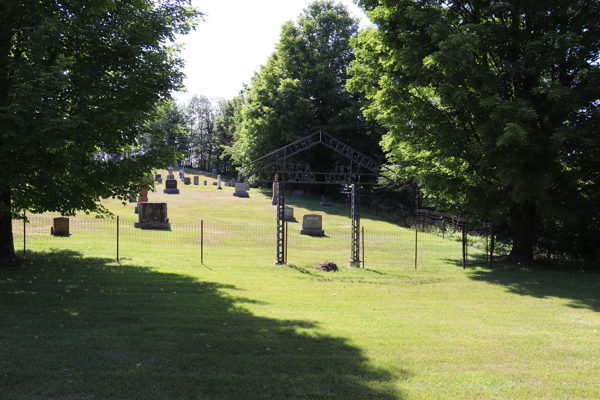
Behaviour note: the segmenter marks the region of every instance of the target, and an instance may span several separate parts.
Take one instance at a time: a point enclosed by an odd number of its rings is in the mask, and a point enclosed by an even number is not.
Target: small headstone
[[[217,189],[222,189],[221,184],[221,177],[219,174],[217,177]]]
[[[279,192],[279,183],[277,182],[273,182],[272,188],[273,186],[272,201],[272,205],[277,205],[277,203]]]
[[[322,215],[314,214],[305,214],[303,217],[303,221],[302,228],[299,233],[313,236],[324,236],[324,232],[322,229]]]
[[[155,180],[157,183],[159,179],[162,179],[161,174],[156,174],[155,176]]]
[[[217,184],[216,180],[215,182],[214,180],[212,183],[213,186],[216,186]]]
[[[184,184],[186,185],[190,185],[191,183],[191,178],[189,177],[185,177],[184,180]]]
[[[68,236],[70,235],[69,228],[69,218],[67,217],[57,217],[53,219],[53,227],[51,230],[51,234],[55,235],[56,236]]]
[[[199,176],[194,176],[194,185],[199,185]]]
[[[286,206],[284,208],[284,221],[296,221],[295,217],[294,216],[294,208]],[[278,214],[276,217],[277,220],[278,216]]]
[[[233,194],[233,196],[240,197],[249,197],[248,193],[247,192],[247,184],[245,183],[235,183],[235,191]]]
[[[322,206],[332,206],[331,198],[327,196],[322,196],[322,198],[320,204]]]
[[[167,207],[167,203],[151,203],[139,203],[138,208],[139,222],[134,224],[135,228],[148,229],[170,229],[170,224],[168,218]]]
[[[173,179],[167,179],[165,183],[165,188],[162,192],[169,194],[180,194],[179,189],[177,189],[177,180]]]
[[[138,203],[144,202],[148,202],[148,192],[147,190],[143,190],[139,192],[141,193],[140,194],[138,198]]]
[[[204,185],[207,186],[208,181],[206,180],[204,180]]]
[[[293,195],[293,197],[304,197],[304,192],[301,190],[296,190]]]
[[[179,171],[180,179],[183,183],[185,179],[185,172],[183,169]]]

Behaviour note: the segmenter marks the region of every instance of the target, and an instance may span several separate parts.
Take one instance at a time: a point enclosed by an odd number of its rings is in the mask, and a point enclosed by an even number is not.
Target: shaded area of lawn
[[[0,270],[0,399],[72,399],[87,398],[110,399],[317,399],[325,398],[340,399],[360,398],[379,399],[396,399],[402,396],[391,389],[396,378],[386,371],[370,365],[360,349],[351,345],[343,338],[319,334],[318,326],[309,321],[276,320],[252,315],[242,305],[251,300],[225,295],[222,290],[230,292],[236,288],[180,275],[160,273],[141,266],[116,264],[111,259],[83,258],[76,252],[58,251],[53,253],[30,253],[27,262],[21,268]]]
[[[600,313],[600,274],[596,273],[586,274],[544,270],[540,268],[522,268],[499,265],[491,269],[475,269],[469,275],[472,279],[506,287],[509,292],[525,296],[532,296],[538,298],[558,297],[570,300],[569,306],[577,308],[587,308]]]

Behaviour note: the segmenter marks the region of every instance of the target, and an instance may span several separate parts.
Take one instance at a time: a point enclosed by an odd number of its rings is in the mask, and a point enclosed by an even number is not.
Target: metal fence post
[[[362,259],[363,257],[362,262],[363,268],[365,268],[365,247],[364,242],[365,238],[364,233],[364,226],[361,227],[362,233]]]
[[[489,264],[489,268],[492,269],[493,267],[493,258],[495,245],[495,241],[494,234],[495,236],[494,228],[494,224],[491,224],[491,228],[490,226],[491,231],[490,236],[491,236],[490,243],[490,247]]]
[[[286,222],[285,225],[285,254],[284,261],[286,265],[288,261],[288,222]]]
[[[116,240],[117,248],[117,253],[116,258],[118,263],[119,261],[119,226],[120,224],[119,217],[118,215],[116,221],[117,227],[116,232],[117,236]]]
[[[415,231],[415,269],[417,269],[417,265],[418,251],[418,228],[416,228]]]
[[[466,234],[466,222],[465,222],[462,227],[462,247],[463,265],[463,269],[466,269],[467,260],[466,257],[467,257],[466,250],[466,241],[467,243]]]
[[[205,264],[203,262],[203,230],[203,220],[201,220],[201,264]]]
[[[25,257],[26,253],[26,213],[24,210],[23,215],[23,219],[24,237],[24,241],[23,243],[24,247],[23,254]]]

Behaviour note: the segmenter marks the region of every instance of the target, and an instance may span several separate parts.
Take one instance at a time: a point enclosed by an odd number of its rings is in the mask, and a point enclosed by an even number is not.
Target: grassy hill
[[[29,248],[22,268],[0,271],[0,399],[455,399],[600,399],[600,280],[597,275],[584,275],[500,266],[491,270],[475,264],[464,270],[457,261],[457,244],[434,235],[421,237],[418,269],[414,268],[414,232],[363,214],[362,222],[369,237],[366,268],[349,268],[349,209],[343,205],[321,208],[316,197],[288,198],[298,221],[304,213],[322,213],[327,238],[305,239],[291,229],[289,265],[275,266],[274,208],[270,201],[270,191],[251,189],[249,200],[231,196],[232,188],[218,190],[211,186],[185,186],[180,183],[181,195],[164,195],[160,185],[149,201],[168,201],[172,231],[143,231],[133,228],[133,204],[105,203],[123,221],[120,227],[122,258],[115,262],[114,220],[74,219],[71,238],[51,237],[44,222],[27,227]],[[201,220],[205,230],[205,262],[200,264],[197,237]],[[329,258],[339,264],[339,273],[317,271],[316,264]]]

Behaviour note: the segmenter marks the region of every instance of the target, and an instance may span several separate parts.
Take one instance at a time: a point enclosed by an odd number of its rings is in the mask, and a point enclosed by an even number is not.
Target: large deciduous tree
[[[313,1],[298,18],[296,23],[290,21],[282,26],[276,50],[253,78],[250,86],[242,95],[243,103],[237,110],[239,115],[234,134],[234,145],[228,152],[238,165],[257,158],[316,131],[321,130],[349,143],[368,154],[381,152],[378,145],[382,133],[379,124],[365,121],[359,109],[364,103],[364,96],[347,92],[345,85],[348,75],[346,69],[354,58],[349,41],[358,34],[358,22],[350,16],[345,6],[331,1]],[[302,154],[306,161],[312,161],[315,167],[326,163],[330,157],[319,156],[317,148],[317,154]]]
[[[14,256],[11,225],[11,218],[25,210],[33,212],[54,211],[69,215],[78,210],[103,211],[97,200],[106,197],[125,198],[126,194],[138,191],[144,177],[155,167],[163,166],[172,160],[174,153],[170,148],[156,148],[149,152],[128,158],[95,158],[98,153],[117,154],[133,149],[146,121],[151,118],[157,104],[182,85],[181,60],[172,42],[176,35],[190,32],[200,14],[184,0],[68,0],[62,1],[4,0],[0,5],[0,257]]]
[[[383,123],[390,130],[383,142],[391,163],[401,175],[415,176],[432,204],[450,210],[468,210],[472,216],[511,221],[513,234],[512,256],[515,260],[532,261],[536,221],[545,218],[575,218],[583,213],[598,216],[600,172],[600,71],[598,60],[600,49],[600,2],[587,0],[507,1],[427,1],[405,0],[392,1],[358,0],[376,26],[364,32],[354,42],[357,60],[352,65],[350,87],[374,100],[365,113]]]

